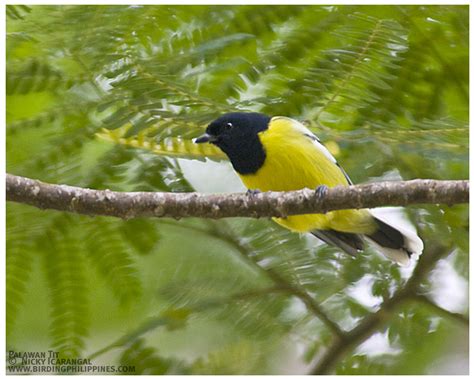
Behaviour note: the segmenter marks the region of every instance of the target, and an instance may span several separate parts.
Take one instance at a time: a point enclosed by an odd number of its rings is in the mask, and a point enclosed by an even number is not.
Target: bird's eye
[[[225,124],[227,130],[228,129],[232,129],[233,128],[233,124],[229,122]]]

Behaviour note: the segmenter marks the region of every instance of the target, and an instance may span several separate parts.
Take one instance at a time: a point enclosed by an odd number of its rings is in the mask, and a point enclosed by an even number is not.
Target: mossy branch
[[[111,216],[127,219],[141,217],[171,217],[175,218],[190,217],[215,218],[234,217],[285,217],[291,215],[311,213],[325,213],[332,210],[371,208],[383,206],[404,206],[412,204],[448,204],[467,203],[469,199],[469,182],[464,180],[449,181],[427,180],[415,180],[403,182],[383,182],[350,186],[340,186],[321,191],[306,189],[288,192],[268,192],[251,195],[242,193],[224,194],[127,192],[88,189],[64,185],[48,184],[37,180],[6,174],[6,188],[7,200],[31,205],[43,209],[51,209],[95,216]]]

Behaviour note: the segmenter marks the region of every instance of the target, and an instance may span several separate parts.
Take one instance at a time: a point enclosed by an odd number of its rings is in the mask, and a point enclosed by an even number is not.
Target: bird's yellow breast
[[[304,134],[304,130],[293,120],[283,117],[275,117],[270,121],[268,129],[259,133],[260,140],[265,150],[266,156],[263,166],[254,174],[239,175],[245,186],[250,189],[265,191],[288,191],[306,188],[315,189],[322,184],[331,187],[339,185],[348,185],[347,179],[330,155],[309,136]],[[366,233],[371,231],[375,228],[369,213],[364,210],[345,210],[330,212],[323,214],[314,214],[288,217],[284,219],[277,218],[273,219],[283,226],[298,232],[305,232],[317,229],[329,229],[357,233]]]

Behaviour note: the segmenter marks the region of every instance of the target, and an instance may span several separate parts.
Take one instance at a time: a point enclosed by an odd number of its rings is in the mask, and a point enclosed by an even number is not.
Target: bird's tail
[[[348,233],[332,230],[315,230],[311,231],[311,235],[312,234],[324,242],[329,245],[334,246],[339,248],[349,255],[354,256],[359,252],[363,250],[364,246],[364,242],[361,235],[352,233]]]
[[[369,241],[374,244],[376,249],[382,253],[388,258],[403,266],[409,265],[411,257],[415,257],[421,254],[423,250],[423,241],[417,236],[415,232],[405,229],[399,226],[396,227],[392,226],[376,217],[373,217],[377,225],[377,229],[374,233],[366,235],[365,236]]]
[[[409,265],[411,257],[415,257],[421,254],[423,249],[423,242],[414,232],[400,226],[394,227],[377,217],[373,216],[377,228],[374,233],[363,235],[332,230],[313,230],[311,233],[326,243],[339,248],[350,255],[354,256],[359,252],[364,249],[364,238],[374,245],[375,249],[379,251],[389,259],[403,266]]]

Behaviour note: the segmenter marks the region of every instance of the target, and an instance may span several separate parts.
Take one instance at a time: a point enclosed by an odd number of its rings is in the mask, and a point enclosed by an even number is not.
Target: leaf
[[[216,160],[220,160],[227,159],[221,150],[211,145],[195,144],[190,140],[184,140],[177,138],[170,138],[160,141],[148,141],[144,138],[136,137],[137,138],[127,137],[129,138],[122,137],[123,130],[115,132],[104,129],[96,135],[98,138],[127,146],[148,150],[158,155],[171,156],[203,160],[206,158],[210,158]]]
[[[218,351],[210,353],[207,358],[197,360],[193,365],[191,369],[193,374],[198,375],[237,375],[254,374],[262,371],[264,364],[264,357],[262,357],[260,350],[256,344],[249,341],[243,341],[226,347]]]

